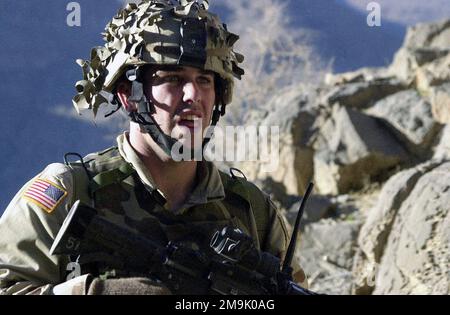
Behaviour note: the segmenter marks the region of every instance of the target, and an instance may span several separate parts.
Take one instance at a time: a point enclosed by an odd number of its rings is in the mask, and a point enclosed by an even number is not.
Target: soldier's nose
[[[189,104],[196,103],[200,102],[201,98],[200,92],[198,86],[193,82],[187,82],[183,87],[183,100],[184,102]]]

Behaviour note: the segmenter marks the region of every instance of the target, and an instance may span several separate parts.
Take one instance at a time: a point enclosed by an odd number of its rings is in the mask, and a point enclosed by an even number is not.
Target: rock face
[[[366,111],[367,114],[378,117],[384,121],[393,133],[408,147],[409,151],[419,154],[423,151],[428,151],[441,127],[441,125],[433,118],[431,105],[426,99],[422,98],[418,92],[414,89],[402,91],[389,96],[379,101]]]
[[[449,294],[450,279],[450,162],[430,162],[398,174],[388,181],[380,195],[379,202],[370,212],[368,217],[361,230],[358,241],[359,247],[353,271],[356,280],[355,293],[396,294]]]
[[[274,108],[259,125],[268,127],[275,126],[279,127],[279,157],[278,166],[274,171],[270,172],[266,171],[264,167],[264,163],[244,162],[239,165],[250,178],[263,180],[270,177],[273,182],[281,184],[286,194],[301,195],[304,193],[309,182],[313,176],[313,153],[312,144],[315,131],[321,120],[320,109],[316,101],[316,93],[310,90],[302,89],[287,92],[276,96],[267,107]]]
[[[450,56],[448,53],[446,56],[439,58],[432,62],[428,63],[417,69],[416,74],[416,85],[419,91],[428,91],[431,87],[440,85],[450,80]]]
[[[327,75],[324,85],[313,87],[301,87],[275,95],[268,105],[262,125],[279,126],[279,166],[271,172],[262,172],[262,163],[246,162],[239,165],[246,175],[269,192],[290,223],[294,222],[299,203],[309,181],[314,181],[315,189],[305,211],[299,260],[306,270],[313,290],[334,294],[450,294],[450,111],[450,20],[432,24],[420,24],[409,29],[404,44],[388,68],[365,68],[349,73]]]
[[[435,150],[434,159],[443,160],[443,159],[450,160],[450,124],[447,124],[443,130],[442,131],[440,137],[440,141]]]
[[[382,126],[378,120],[362,113],[345,107],[335,106],[333,109],[331,119],[326,122],[321,130],[322,142],[318,147],[314,156],[314,177],[319,193],[336,195],[347,192],[353,189],[360,189],[372,178],[391,168],[406,159],[406,151],[402,148],[402,144],[398,142],[388,130]]]
[[[356,239],[360,226],[360,222],[337,222],[328,219],[308,225],[303,235],[299,260],[305,271],[309,276],[309,281],[313,290],[328,294],[343,295],[351,293],[353,278],[352,274],[349,270],[351,269],[356,243]]]
[[[450,83],[446,83],[439,86],[430,89],[430,95],[432,107],[432,112],[434,119],[438,122],[442,124],[446,124],[450,123]]]
[[[373,80],[362,82],[352,82],[332,88],[332,89],[326,97],[326,101],[330,104],[338,103],[342,105],[359,109],[366,108],[372,103],[389,95],[404,89],[404,85],[399,80],[388,78],[377,78]]]
[[[409,29],[406,36],[403,47],[397,52],[393,62],[389,68],[388,73],[393,75],[407,82],[410,82],[414,80],[416,75],[416,71],[421,67],[442,57],[448,55],[450,48],[450,20],[449,20],[438,23],[430,24],[419,24],[416,26]]]

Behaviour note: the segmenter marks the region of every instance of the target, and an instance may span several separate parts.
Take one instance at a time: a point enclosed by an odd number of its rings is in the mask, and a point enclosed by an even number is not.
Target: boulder
[[[402,142],[406,144],[411,151],[417,153],[423,153],[427,152],[441,128],[441,125],[434,120],[431,110],[431,105],[424,99],[420,95],[416,90],[411,89],[399,92],[379,101],[369,109],[365,111],[368,114],[382,119],[390,129]]]
[[[404,82],[408,85],[413,84],[416,77],[416,70],[427,63],[439,58],[442,58],[450,53],[450,49],[442,50],[438,50],[427,48],[415,48],[401,47],[397,52],[394,57],[393,63],[389,67],[387,71],[388,74],[396,77]]]
[[[423,65],[450,53],[450,20],[440,22],[425,24],[419,24],[408,29],[402,48],[395,54],[394,59],[387,72],[389,75],[393,75],[408,83],[412,83],[416,76],[416,70]]]
[[[356,254],[353,269],[355,284],[353,292],[357,294],[367,294],[371,293],[380,294],[449,294],[449,268],[450,220],[449,214],[450,194],[450,162],[432,161],[394,175],[383,188],[376,206],[372,208],[359,234],[358,242],[359,248]]]
[[[316,185],[316,193],[337,195],[361,188],[372,180],[383,177],[385,173],[406,159],[407,155],[401,144],[396,139],[377,119],[354,110],[336,105],[333,109],[332,117],[322,126],[316,145],[316,151],[314,157],[314,177]]]
[[[409,28],[405,37],[403,47],[414,48],[419,48],[426,47],[437,50],[450,49],[450,19],[448,20],[440,21],[433,23],[420,23]]]
[[[324,218],[331,216],[334,212],[335,208],[335,204],[328,198],[324,196],[316,195],[311,195],[307,201],[304,211],[301,223],[302,228],[307,224],[318,221]],[[300,206],[301,200],[294,203],[288,210],[285,214],[286,218],[291,225],[294,226]]]
[[[401,294],[450,294],[450,288],[450,183],[450,163],[445,163],[421,177],[399,210],[388,239],[376,278],[374,294],[396,293]]]
[[[447,124],[441,132],[440,136],[440,140],[438,144],[435,149],[435,153],[434,154],[433,159],[442,160],[446,159],[450,161],[450,124]]]
[[[440,123],[445,124],[450,124],[450,83],[446,83],[444,84],[430,89],[430,96],[432,108],[432,113],[435,120]]]
[[[270,177],[273,183],[278,183],[285,187],[284,194],[299,196],[303,195],[309,182],[310,182],[313,176],[313,151],[312,146],[313,138],[320,123],[321,116],[320,109],[316,101],[316,94],[314,90],[310,89],[303,89],[299,90],[291,90],[275,97],[270,103],[268,107],[273,109],[261,123],[260,126],[275,126],[279,128],[279,151],[277,156],[278,160],[277,167],[272,170],[266,166],[267,162],[259,161],[246,161],[239,164],[239,167],[252,179],[257,178],[262,181]]]
[[[357,221],[353,222],[337,221],[330,219],[326,219],[318,222],[307,225],[301,239],[299,253],[301,257],[297,257],[308,276],[311,289],[322,293],[343,295],[351,292],[352,277],[351,270],[357,237],[361,222]]]
[[[370,107],[375,102],[389,95],[405,89],[404,84],[395,78],[382,78],[369,81],[349,83],[341,86],[337,86],[331,89],[325,96],[324,103],[329,104],[339,103],[341,105],[358,109],[362,109]]]
[[[379,80],[387,77],[386,72],[387,72],[385,68],[370,68],[366,67],[354,71],[343,73],[334,74],[330,73],[326,74],[324,81],[326,85],[333,86],[337,86],[346,84],[351,83],[372,81]]]
[[[450,53],[444,57],[435,60],[420,67],[416,71],[416,77],[415,81],[417,89],[425,93],[429,93],[430,88],[433,86],[437,86],[450,81]]]

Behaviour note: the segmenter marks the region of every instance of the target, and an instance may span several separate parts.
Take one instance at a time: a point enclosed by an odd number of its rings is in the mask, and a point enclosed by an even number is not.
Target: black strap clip
[[[180,29],[181,40],[180,47],[180,56],[178,60],[178,64],[180,65],[197,67],[198,68],[203,68],[206,62],[207,56],[206,52],[207,40],[206,24],[204,20],[202,20],[195,18],[188,18],[190,17],[182,19]]]

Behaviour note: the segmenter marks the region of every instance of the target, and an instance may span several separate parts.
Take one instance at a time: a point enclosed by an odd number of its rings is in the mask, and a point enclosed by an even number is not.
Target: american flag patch
[[[23,195],[23,197],[32,202],[36,204],[44,210],[49,213],[50,213],[54,210],[67,194],[67,192],[62,188],[49,181],[41,179],[36,179],[27,189]]]

